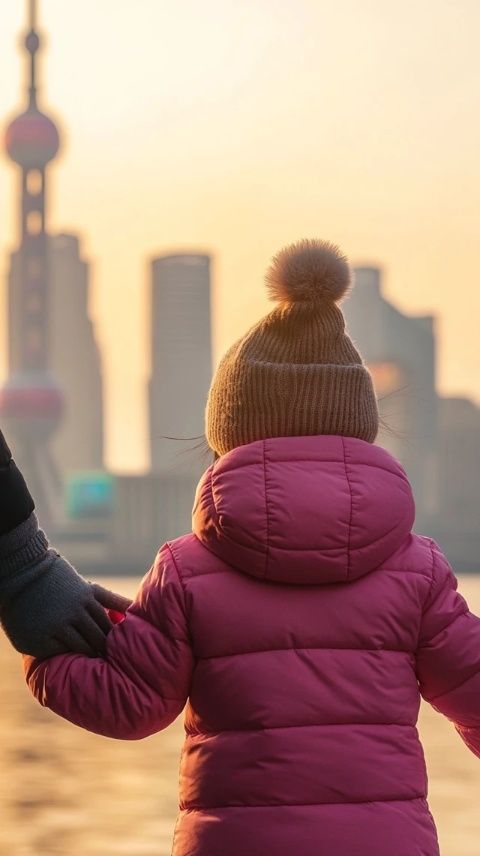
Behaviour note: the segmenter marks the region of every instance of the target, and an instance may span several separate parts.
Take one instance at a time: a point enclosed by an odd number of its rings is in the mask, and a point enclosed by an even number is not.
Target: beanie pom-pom
[[[306,239],[285,247],[274,257],[265,277],[270,299],[275,301],[293,303],[302,302],[311,304],[321,302],[333,303],[339,301],[346,293],[352,282],[351,270],[347,259],[336,245],[326,241]]]

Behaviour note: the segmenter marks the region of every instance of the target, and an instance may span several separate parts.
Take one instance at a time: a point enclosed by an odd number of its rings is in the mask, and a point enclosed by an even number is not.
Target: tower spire
[[[20,168],[19,247],[17,257],[17,274],[9,283],[9,378],[0,392],[0,418],[11,437],[16,458],[27,475],[44,520],[52,520],[61,499],[61,483],[49,447],[49,437],[59,423],[62,409],[62,396],[60,388],[50,371],[49,356],[49,335],[50,325],[49,296],[50,292],[46,216],[47,167],[57,153],[59,146],[59,134],[55,124],[37,105],[36,55],[40,47],[40,39],[36,30],[37,0],[27,0],[28,21],[24,44],[29,57],[30,68],[27,109],[11,121],[7,128],[5,141],[8,154]]]
[[[29,0],[29,28],[25,40],[25,46],[30,56],[30,75],[29,98],[29,107],[32,108],[36,107],[37,102],[36,98],[37,94],[36,75],[36,54],[40,46],[40,38],[36,30],[37,12],[37,0]]]

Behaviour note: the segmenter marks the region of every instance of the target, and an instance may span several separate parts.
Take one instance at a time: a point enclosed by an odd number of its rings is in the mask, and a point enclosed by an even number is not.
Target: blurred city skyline
[[[145,384],[148,376],[148,263],[154,255],[185,249],[213,254],[215,358],[269,307],[262,278],[270,257],[283,243],[317,235],[339,243],[354,264],[373,263],[385,268],[385,294],[403,311],[438,315],[439,393],[480,398],[477,331],[479,251],[477,236],[480,197],[477,34],[480,24],[480,6],[474,2],[403,4],[341,0],[334,6],[305,1],[287,5],[261,0],[240,5],[231,0],[205,0],[201,17],[193,0],[170,4],[86,0],[78,7],[55,0],[41,0],[39,24],[46,48],[40,62],[40,102],[59,121],[64,143],[59,162],[50,170],[49,231],[80,233],[85,256],[92,261],[91,310],[102,355],[105,384],[106,464],[119,471],[144,469],[148,455]],[[0,113],[4,124],[21,107],[26,70],[19,48],[24,32],[24,2],[3,8],[0,32]],[[5,282],[7,254],[16,245],[18,175],[2,153],[0,173],[0,275]],[[6,341],[0,353],[0,372],[6,376]],[[3,289],[0,322],[6,331],[5,293]]]

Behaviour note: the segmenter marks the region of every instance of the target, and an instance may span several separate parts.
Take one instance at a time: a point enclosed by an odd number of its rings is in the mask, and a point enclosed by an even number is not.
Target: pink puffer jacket
[[[480,755],[480,622],[456,590],[457,581],[435,541],[413,533],[414,504],[409,483],[399,463],[385,449],[355,438],[316,436],[268,439],[242,446],[221,457],[204,475],[198,487],[193,517],[194,532],[162,546],[125,621],[110,632],[107,660],[65,654],[42,662],[26,659],[28,685],[40,702],[76,724],[95,732],[120,739],[138,739],[164,728],[185,708],[185,738],[180,765],[180,803],[172,853],[177,856],[434,856],[439,853],[435,825],[428,808],[425,762],[416,727],[420,694],[453,721],[460,736],[475,754]]]

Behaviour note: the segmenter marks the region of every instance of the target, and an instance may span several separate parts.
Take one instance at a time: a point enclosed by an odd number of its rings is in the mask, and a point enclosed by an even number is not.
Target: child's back
[[[421,694],[454,721],[468,745],[480,754],[480,621],[469,612],[447,563],[433,541],[410,532],[415,512],[410,487],[401,466],[382,448],[352,437],[322,436],[261,440],[231,451],[207,471],[198,489],[193,533],[162,547],[127,620],[110,633],[107,662],[68,656],[30,666],[29,681],[34,693],[53,709],[90,730],[125,739],[141,738],[170,724],[188,700],[185,716],[186,737],[180,767],[180,811],[175,833],[174,856],[243,856],[268,853],[277,856],[433,856],[439,852],[435,827],[427,805],[427,775],[416,726]]]

